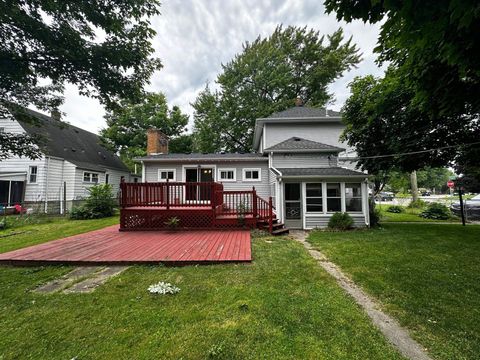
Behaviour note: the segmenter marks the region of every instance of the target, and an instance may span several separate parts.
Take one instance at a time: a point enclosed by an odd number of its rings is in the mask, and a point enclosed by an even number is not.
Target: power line
[[[368,159],[383,158],[401,156],[412,155],[424,153],[452,148],[460,147],[465,146],[470,146],[480,144],[480,141],[476,142],[469,143],[453,145],[436,148],[432,149],[416,151],[403,153],[388,154],[371,156],[357,157],[348,158],[344,158],[341,160],[354,161],[362,159]]]

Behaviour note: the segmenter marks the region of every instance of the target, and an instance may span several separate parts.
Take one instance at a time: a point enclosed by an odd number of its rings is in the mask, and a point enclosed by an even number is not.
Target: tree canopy
[[[149,128],[154,128],[158,129],[171,138],[169,146],[171,152],[191,152],[191,140],[189,136],[184,134],[188,121],[188,115],[182,113],[178,107],[174,106],[170,109],[167,104],[167,100],[164,94],[160,93],[147,93],[141,102],[133,103],[125,100],[120,102],[120,106],[108,112],[105,117],[107,127],[101,131],[101,136],[108,147],[115,151],[119,152],[122,159],[125,163],[131,167],[133,163],[132,159],[138,156],[142,156],[146,154],[146,144],[147,140],[146,133]]]
[[[350,40],[345,40],[341,28],[330,35],[322,36],[316,31],[292,26],[285,28],[279,26],[268,38],[258,37],[254,42],[245,44],[241,53],[223,67],[222,73],[217,78],[218,91],[213,91],[207,86],[198,96],[192,105],[194,109],[194,145],[198,151],[215,151],[222,150],[247,152],[251,150],[254,124],[257,118],[267,116],[274,112],[284,110],[294,105],[295,98],[300,97],[307,106],[322,107],[334,98],[328,91],[328,86],[345,72],[355,66],[361,60],[357,48]]]
[[[402,77],[397,75],[396,69],[390,68],[383,79],[370,76],[356,78],[350,85],[351,95],[343,107],[343,120],[346,126],[342,137],[350,146],[355,147],[359,158],[358,165],[372,174],[377,174],[394,169],[410,172],[427,166],[434,167],[441,167],[457,162],[461,154],[470,151],[471,147],[467,146],[460,148],[456,145],[473,143],[479,139],[480,127],[475,115],[462,114],[438,116],[434,118],[414,101],[415,93],[410,85],[402,81]]]
[[[142,96],[143,88],[153,72],[161,67],[160,61],[152,56],[154,49],[150,41],[155,34],[150,25],[149,18],[159,13],[159,0],[54,1],[46,0],[23,0],[19,1],[3,1],[0,6],[0,118],[11,118],[16,114],[22,113],[22,109],[31,105],[48,112],[57,108],[62,102],[62,93],[65,83],[78,85],[81,94],[97,98],[108,108],[114,108],[120,99],[137,99]],[[25,138],[19,142],[9,142],[10,133],[0,136],[0,149],[3,158],[8,154],[34,156],[39,154],[32,153],[31,139]]]
[[[372,23],[383,21],[376,51],[379,55],[379,62],[388,62],[397,67],[403,76],[403,80],[414,89],[415,100],[432,116],[471,113],[478,113],[480,102],[480,64],[478,60],[480,52],[480,38],[477,33],[480,26],[480,8],[477,0],[468,0],[380,1],[325,0],[325,5],[328,12],[336,12],[337,18],[348,22],[357,19]]]

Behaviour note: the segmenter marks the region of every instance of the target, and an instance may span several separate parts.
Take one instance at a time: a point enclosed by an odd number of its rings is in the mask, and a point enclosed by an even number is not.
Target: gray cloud
[[[351,71],[330,86],[330,91],[335,95],[336,101],[331,105],[331,109],[339,109],[348,97],[348,84],[355,76],[369,74],[379,75],[384,71],[376,66],[373,51],[378,35],[378,26],[366,25],[361,22],[347,24],[336,20],[334,15],[325,14],[322,2],[318,0],[272,0],[268,1],[256,0],[165,0],[162,5],[161,15],[151,20],[157,34],[153,42],[156,53],[162,60],[164,68],[153,76],[147,90],[152,91],[164,91],[171,105],[178,105],[187,113],[192,114],[191,103],[208,80],[211,84],[221,70],[221,64],[227,62],[237,53],[241,52],[243,44],[247,41],[252,41],[259,35],[268,36],[278,24],[306,26],[319,30],[323,34],[328,34],[343,26],[347,36],[351,36],[363,54],[363,59],[358,68]],[[104,109],[96,100],[80,96],[74,86],[68,86],[65,95],[66,99],[62,111],[67,113],[66,119],[73,124],[91,131],[98,132],[105,124],[103,119]]]

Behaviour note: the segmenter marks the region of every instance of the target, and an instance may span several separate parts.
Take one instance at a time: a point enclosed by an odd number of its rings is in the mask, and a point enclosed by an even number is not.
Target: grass
[[[167,267],[159,266],[134,266],[90,294],[61,294],[41,295],[29,291],[40,285],[69,271],[69,267],[0,267],[0,359],[124,359],[285,359],[300,358],[323,359],[397,359],[401,358],[373,326],[367,317],[306,252],[302,245],[286,238],[255,236],[253,243],[254,262],[250,264],[229,264],[206,266]],[[38,225],[35,232],[21,234],[8,238],[9,244],[3,251],[114,223],[114,219],[81,221],[60,221],[53,224]],[[157,296],[147,293],[147,287],[159,281],[166,281],[181,287],[181,292],[173,296]]]
[[[424,209],[412,208],[404,207],[405,212],[401,213],[391,213],[386,210],[392,205],[378,204],[375,206],[380,209],[380,212],[383,222],[450,222],[454,223],[455,222],[459,222],[458,218],[453,216],[451,219],[445,220],[438,220],[428,219],[418,216]]]
[[[350,275],[353,280],[381,302],[386,310],[400,321],[402,325],[408,327],[415,338],[423,344],[436,359],[478,359],[480,352],[480,283],[477,278],[480,267],[480,226],[441,225],[395,224],[387,224],[381,229],[335,233],[331,232],[314,232],[308,240],[318,249]]]
[[[0,252],[5,252],[28,246],[37,244],[52,240],[102,228],[111,225],[117,224],[119,220],[118,216],[100,219],[90,220],[70,220],[64,217],[45,217],[35,218],[33,215],[30,220],[27,220],[17,217],[15,221],[17,224],[4,230],[0,230]],[[9,223],[14,223],[13,219],[9,219]],[[17,223],[22,221],[25,223],[21,225]]]

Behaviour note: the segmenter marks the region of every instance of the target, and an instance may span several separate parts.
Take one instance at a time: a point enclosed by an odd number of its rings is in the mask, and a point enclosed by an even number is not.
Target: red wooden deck
[[[0,254],[0,263],[18,265],[32,265],[48,263],[79,264],[113,264],[146,263],[184,264],[199,263],[234,262],[251,262],[251,249],[250,234],[249,230],[185,231],[172,232],[164,231],[155,231],[119,232],[118,224],[106,228],[5,253]]]

